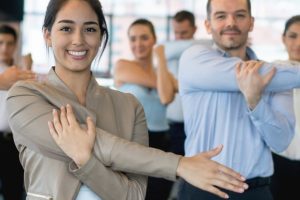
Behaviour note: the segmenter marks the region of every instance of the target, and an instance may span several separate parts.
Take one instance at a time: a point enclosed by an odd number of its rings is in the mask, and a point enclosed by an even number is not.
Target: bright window
[[[211,38],[207,35],[203,25],[206,13],[206,1],[204,0],[145,0],[102,0],[102,4],[106,17],[109,28],[110,41],[101,59],[100,63],[96,62],[92,67],[97,76],[109,76],[112,67],[116,60],[120,58],[128,58],[131,56],[128,45],[127,34],[127,29],[130,23],[137,18],[146,18],[152,21],[155,26],[158,38],[158,43],[174,37],[173,36],[170,24],[170,19],[173,14],[179,10],[186,9],[194,12],[196,16],[198,29],[196,34],[196,38]],[[252,46],[260,58],[267,61],[272,61],[278,59],[286,59],[287,55],[281,42],[281,36],[284,26],[285,20],[294,15],[299,14],[300,0],[277,0],[275,4],[273,0],[252,0],[252,6],[253,16],[256,18],[254,30],[251,34]],[[25,14],[22,26],[23,34],[23,46],[22,53],[26,53],[31,52],[34,60],[34,68],[38,71],[46,72],[53,63],[51,59],[51,55],[48,56],[42,35],[42,27],[44,15],[48,0],[25,0]]]

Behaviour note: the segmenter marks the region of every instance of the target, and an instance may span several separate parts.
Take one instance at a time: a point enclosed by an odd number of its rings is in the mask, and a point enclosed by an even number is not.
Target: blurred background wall
[[[93,71],[100,77],[110,77],[111,68],[116,60],[121,57],[131,58],[128,46],[127,33],[127,29],[130,23],[137,18],[146,18],[152,21],[155,26],[159,42],[173,39],[173,35],[171,25],[171,18],[173,14],[180,10],[185,9],[192,11],[196,16],[198,29],[196,35],[196,39],[207,38],[211,38],[207,34],[203,25],[206,14],[206,0],[110,0],[101,0],[108,24],[110,37],[110,42],[100,62],[93,65]],[[42,36],[42,25],[46,6],[49,0],[2,0],[0,6],[0,21],[10,23],[20,30],[21,38],[21,44],[20,53],[25,54],[31,52],[34,62],[34,70],[42,72],[47,72],[53,61],[47,53]],[[300,0],[252,0],[252,11],[255,18],[255,26],[254,31],[250,35],[252,46],[261,59],[268,61],[288,58],[281,42],[281,36],[286,19],[293,15],[300,14]]]

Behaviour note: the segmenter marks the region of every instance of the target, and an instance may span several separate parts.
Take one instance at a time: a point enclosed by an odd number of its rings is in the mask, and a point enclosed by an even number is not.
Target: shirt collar
[[[249,59],[250,60],[259,60],[256,55],[254,51],[249,47],[246,47],[246,52],[247,56]],[[212,48],[216,50],[224,57],[231,57],[227,52],[222,49],[218,47],[216,43],[214,43],[212,47]]]

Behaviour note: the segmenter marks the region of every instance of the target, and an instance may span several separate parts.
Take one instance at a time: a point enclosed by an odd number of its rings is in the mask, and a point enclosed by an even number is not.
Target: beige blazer
[[[11,127],[16,145],[20,153],[20,160],[24,170],[24,180],[28,200],[52,199],[59,200],[75,199],[81,184],[85,184],[104,200],[133,200],[144,199],[148,176],[162,177],[171,180],[175,180],[177,167],[180,157],[171,153],[166,153],[156,149],[145,147],[148,143],[148,135],[145,117],[142,106],[132,95],[123,93],[99,86],[93,76],[89,84],[85,106],[81,105],[74,94],[69,89],[57,76],[52,68],[45,83],[27,82],[19,82],[12,87],[8,93],[7,102],[9,117],[9,123]],[[69,103],[73,108],[79,122],[85,124],[86,116],[91,116],[96,124],[96,138],[93,155],[86,165],[78,169],[75,165],[56,144],[49,133],[47,122],[52,119],[52,109],[57,109]]]

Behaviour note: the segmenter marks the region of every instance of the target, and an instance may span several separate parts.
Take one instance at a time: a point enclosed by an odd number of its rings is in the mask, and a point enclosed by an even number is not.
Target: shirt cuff
[[[254,109],[252,111],[248,106],[248,113],[250,117],[254,122],[258,122],[263,123],[266,121],[269,121],[271,117],[269,109],[269,105],[266,103],[264,98],[262,97],[261,99]]]

